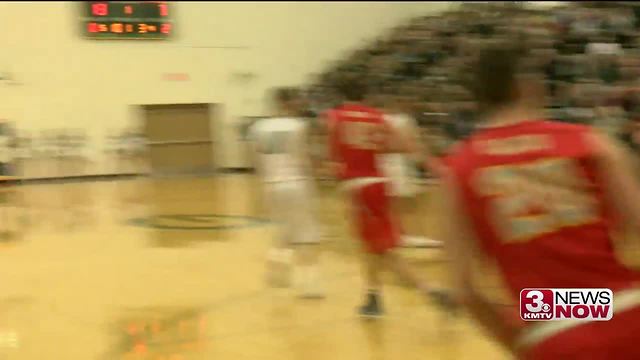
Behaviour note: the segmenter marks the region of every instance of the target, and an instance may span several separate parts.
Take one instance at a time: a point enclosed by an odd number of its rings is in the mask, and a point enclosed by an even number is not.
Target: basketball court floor
[[[267,288],[264,281],[264,257],[275,227],[264,219],[256,179],[250,175],[223,175],[209,178],[171,179],[142,179],[102,182],[18,186],[19,233],[0,242],[0,359],[56,360],[123,359],[171,360],[208,359],[338,360],[345,359],[389,360],[432,359],[505,359],[509,358],[464,315],[454,320],[423,300],[390,274],[386,279],[385,298],[387,317],[377,321],[362,321],[354,311],[361,300],[362,286],[356,241],[350,237],[347,209],[339,194],[325,183],[317,200],[318,215],[324,226],[325,238],[323,260],[327,297],[323,300],[301,300],[293,290]],[[404,249],[404,253],[422,274],[446,285],[445,259],[439,249]],[[421,208],[429,238],[439,238],[438,186],[426,186]]]

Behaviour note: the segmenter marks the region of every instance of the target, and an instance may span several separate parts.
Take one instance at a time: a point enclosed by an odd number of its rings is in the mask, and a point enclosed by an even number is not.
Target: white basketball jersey
[[[293,118],[270,118],[260,120],[254,124],[250,130],[250,136],[254,143],[259,157],[259,172],[265,181],[270,182],[301,180],[309,177],[307,144],[306,125],[302,120]]]
[[[409,166],[407,158],[405,154],[385,154],[382,159],[382,165],[385,174],[390,177],[408,176],[412,175]],[[416,123],[412,117],[404,114],[385,114],[385,120],[397,131],[409,136],[417,131],[418,128]]]
[[[13,152],[11,146],[11,135],[9,131],[9,127],[4,124],[0,124],[0,163],[10,163],[13,159]]]

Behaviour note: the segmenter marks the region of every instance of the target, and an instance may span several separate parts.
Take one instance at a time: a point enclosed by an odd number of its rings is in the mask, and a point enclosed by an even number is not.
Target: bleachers
[[[510,38],[527,45],[529,53],[527,67],[544,75],[548,89],[548,117],[564,121],[592,124],[625,141],[633,146],[631,134],[635,120],[640,120],[640,96],[638,80],[640,73],[640,4],[633,2],[594,3],[588,2],[575,2],[551,8],[526,7],[521,3],[463,4],[456,9],[439,15],[416,18],[373,41],[368,47],[356,50],[347,58],[337,62],[308,89],[316,108],[333,106],[339,100],[332,87],[335,80],[347,74],[357,73],[367,79],[377,102],[394,97],[404,97],[413,103],[414,116],[429,132],[445,137],[440,143],[447,144],[468,134],[472,129],[475,116],[475,107],[467,89],[466,68],[479,46],[488,42]]]

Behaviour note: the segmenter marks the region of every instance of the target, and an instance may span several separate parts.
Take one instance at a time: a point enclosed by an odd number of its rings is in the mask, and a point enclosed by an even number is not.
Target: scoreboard
[[[163,1],[93,1],[89,2],[82,2],[82,36],[93,39],[168,39],[174,31],[171,18],[172,8],[169,2]]]

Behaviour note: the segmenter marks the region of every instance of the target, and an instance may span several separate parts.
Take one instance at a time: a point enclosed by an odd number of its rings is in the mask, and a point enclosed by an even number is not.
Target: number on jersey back
[[[385,151],[386,129],[384,125],[378,123],[362,122],[347,122],[345,125],[345,142],[355,148],[364,150]]]
[[[256,149],[260,155],[260,160],[262,172],[265,178],[270,181],[279,181],[294,180],[302,178],[306,176],[306,172],[303,159],[305,152],[305,132],[304,123],[296,119],[280,118],[261,120],[251,131],[251,136],[256,143]]]
[[[504,242],[526,241],[568,227],[585,225],[598,220],[598,203],[587,182],[580,173],[580,169],[572,159],[560,158],[547,158],[529,163],[504,165],[488,167],[479,171],[475,183],[477,191],[490,199],[489,213],[501,235]]]
[[[287,150],[290,139],[290,131],[271,131],[268,135],[263,138],[263,142],[261,145],[261,151],[263,154],[270,155],[283,154],[287,153]]]

